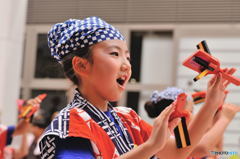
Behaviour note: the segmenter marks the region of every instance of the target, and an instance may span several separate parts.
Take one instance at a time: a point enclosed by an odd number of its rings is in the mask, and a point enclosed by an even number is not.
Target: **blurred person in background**
[[[49,116],[49,113],[52,114],[51,111],[48,113],[44,113],[43,110],[39,109],[42,101],[48,95],[44,94],[41,94],[36,97],[28,100],[23,100],[21,99],[17,100],[18,109],[19,113],[18,116],[19,120],[17,125],[15,126],[5,126],[1,125],[0,130],[0,140],[1,150],[0,148],[1,155],[0,157],[6,159],[20,159],[24,158],[27,154],[32,152],[29,148],[29,133],[33,133],[34,139],[31,145],[34,145],[36,140],[38,139],[45,127],[45,126],[49,124],[51,120],[51,116]],[[15,137],[16,136],[21,136],[21,140],[20,147],[14,147],[17,145],[10,145],[13,137]]]
[[[40,137],[44,131],[47,126],[49,125],[53,118],[54,117],[58,114],[57,113],[56,111],[49,111],[51,112],[41,109],[39,109],[33,116],[30,122],[29,131],[27,132],[33,134],[34,138],[30,146],[22,144],[23,148],[22,146],[21,149],[27,149],[27,151],[25,151],[25,155],[22,156],[24,156],[23,159],[38,159],[42,158],[40,156],[39,141]]]
[[[237,113],[240,112],[240,106],[239,106],[232,104],[224,103],[222,107],[215,113],[214,119],[212,123],[209,127],[205,134],[200,141],[191,154],[189,159],[216,159],[217,157],[218,156],[214,156],[209,152],[214,151],[215,151],[219,152],[223,150],[222,147],[224,131],[225,131],[227,127],[234,118]],[[150,100],[146,102],[144,106],[147,113],[150,118],[155,118],[166,108],[172,104],[179,94],[184,93],[184,90],[179,88],[174,87],[170,87],[162,91],[156,91],[151,95],[151,99]],[[194,117],[193,111],[194,107],[194,103],[191,97],[188,95],[187,101],[185,105],[185,110],[189,111],[191,113],[190,118],[190,120],[186,122],[189,124]],[[208,156],[210,157],[205,157]]]
[[[2,124],[0,124],[0,159],[3,159],[4,157],[4,150],[6,147],[6,146],[10,145],[13,137],[16,136],[23,134],[27,131],[28,127],[28,122],[25,120],[21,119],[17,124],[16,126],[6,126]]]

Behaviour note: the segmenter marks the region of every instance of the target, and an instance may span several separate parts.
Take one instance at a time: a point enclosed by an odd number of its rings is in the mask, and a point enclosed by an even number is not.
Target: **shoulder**
[[[137,115],[137,113],[131,108],[123,106],[116,106],[118,107],[114,107],[114,109],[117,113],[121,113],[127,115],[131,114],[132,115]]]
[[[134,118],[138,120],[141,120],[140,116],[131,108],[122,106],[117,106],[119,107],[114,107],[114,109],[118,114],[118,115],[127,117],[132,118]]]
[[[61,138],[65,138],[68,134],[67,130],[68,130],[69,121],[70,113],[69,114],[70,110],[71,109],[64,109],[60,111],[58,115],[54,118],[48,127],[46,128],[44,133],[43,136],[46,135],[52,135],[59,136]]]
[[[130,125],[131,127],[135,127],[141,123],[142,121],[141,117],[132,109],[127,107],[120,106],[118,107],[114,107],[114,109],[119,117],[120,117],[121,121],[127,125]]]
[[[128,112],[132,111],[134,110],[128,107],[122,106],[116,106],[118,107],[114,107],[113,109],[118,112],[125,113],[130,113]]]
[[[61,142],[59,141],[65,141],[67,142],[69,140],[64,140],[68,138],[69,136],[69,129],[70,113],[72,109],[66,109],[68,108],[61,110],[58,115],[54,118],[50,124],[45,130],[40,139],[39,145],[41,153],[41,158],[50,158],[48,159],[55,158],[56,156],[56,150],[59,146]]]
[[[143,143],[143,141],[145,141],[149,138],[152,128],[148,123],[141,119],[141,118],[133,109],[125,107],[115,107],[114,109],[117,113],[123,123],[128,129],[131,133],[133,137],[138,144]]]
[[[81,134],[85,132],[89,132],[89,130],[87,126],[87,122],[86,121],[91,119],[83,109],[79,108],[69,108],[68,106],[68,108],[61,110],[58,115],[54,118],[50,124],[45,130],[45,131],[41,137],[41,143],[43,140],[47,140],[47,138],[57,137],[61,139],[64,139],[68,137],[73,137],[82,136]],[[82,130],[80,131],[75,131],[77,130]]]
[[[131,124],[131,125],[136,124],[134,125],[139,125],[141,127],[145,127],[150,130],[151,130],[152,126],[145,121],[132,109],[127,107],[119,106],[114,108],[117,113],[123,122],[124,121],[125,121]]]

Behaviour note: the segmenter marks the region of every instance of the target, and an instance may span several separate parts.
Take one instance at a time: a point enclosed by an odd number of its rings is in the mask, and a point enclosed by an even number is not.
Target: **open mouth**
[[[124,85],[125,81],[124,79],[120,78],[118,78],[117,81],[118,84],[122,86]]]

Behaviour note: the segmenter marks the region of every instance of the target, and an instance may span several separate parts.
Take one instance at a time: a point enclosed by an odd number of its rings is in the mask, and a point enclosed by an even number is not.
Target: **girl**
[[[199,114],[195,119],[190,126],[189,131],[191,137],[192,145],[187,148],[181,149],[176,149],[175,140],[169,137],[170,133],[169,129],[173,129],[177,124],[180,119],[175,119],[169,122],[168,119],[174,108],[174,104],[164,110],[162,114],[157,117],[152,127],[144,121],[131,109],[124,107],[119,107],[113,108],[108,101],[118,101],[122,94],[131,75],[130,54],[123,37],[118,30],[98,17],[90,17],[82,20],[71,19],[54,25],[49,32],[48,37],[48,41],[52,56],[58,60],[62,65],[66,75],[77,87],[73,101],[61,111],[48,127],[42,137],[40,144],[42,158],[95,158],[102,159],[123,158],[144,159],[156,156],[161,158],[176,159],[186,158],[200,140],[212,119],[217,107],[224,97],[224,88],[221,74],[216,76],[209,82],[208,89],[208,94],[205,105]]]

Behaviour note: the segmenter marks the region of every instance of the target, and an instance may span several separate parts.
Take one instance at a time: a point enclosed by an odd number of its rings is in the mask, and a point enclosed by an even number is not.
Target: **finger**
[[[216,80],[216,81],[213,86],[213,87],[217,87],[223,89],[224,91],[223,80],[222,73],[218,73]]]
[[[30,99],[25,103],[28,105],[34,105],[35,101],[34,103],[34,99]]]
[[[169,110],[166,111],[166,114],[165,119],[169,119],[170,115],[174,112],[176,104],[175,102],[173,103],[169,106]]]
[[[224,79],[222,73],[220,73],[220,78],[219,85],[221,90],[224,91],[225,89],[224,85],[223,80]]]
[[[225,80],[223,84],[224,86],[225,89],[231,82],[227,80],[226,81]]]
[[[169,122],[169,127],[170,129],[174,129],[179,123],[181,120],[181,118],[177,118],[173,119],[173,120]]]
[[[228,71],[229,69],[230,68],[225,68],[221,70],[225,72]]]
[[[35,102],[37,103],[41,103],[41,100],[38,96],[34,98]]]
[[[234,74],[236,71],[236,69],[234,68],[230,68],[232,69],[229,69],[226,73],[230,75]],[[224,82],[224,87],[226,88],[230,83],[230,81],[226,80]]]
[[[225,68],[221,70],[223,72],[227,74],[227,72],[231,69]],[[223,79],[223,82],[227,81],[225,80],[227,79]]]
[[[213,86],[216,81],[217,77],[217,75],[215,73],[214,76],[210,79],[208,83],[208,87],[209,87]]]
[[[32,106],[36,105],[39,105],[41,103],[37,100],[35,99],[31,99],[27,101],[27,105],[34,105]]]
[[[236,68],[232,68],[228,69],[229,70],[225,72],[230,75],[231,75],[236,72]]]
[[[175,132],[173,132],[175,127],[180,123],[181,119],[182,118],[176,118],[174,119],[170,122],[168,126],[169,126],[169,129],[172,134]]]

